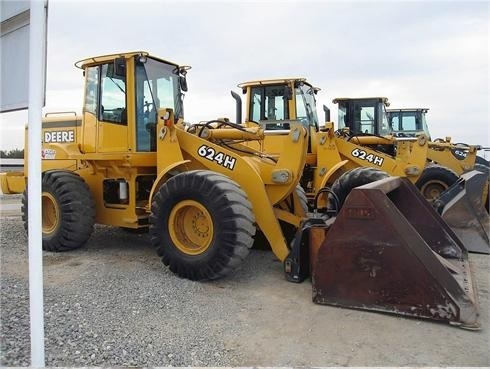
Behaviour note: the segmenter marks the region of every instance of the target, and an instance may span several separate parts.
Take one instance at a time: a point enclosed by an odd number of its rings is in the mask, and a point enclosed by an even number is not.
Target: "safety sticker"
[[[42,159],[48,160],[52,160],[56,158],[56,150],[52,149],[42,149]]]

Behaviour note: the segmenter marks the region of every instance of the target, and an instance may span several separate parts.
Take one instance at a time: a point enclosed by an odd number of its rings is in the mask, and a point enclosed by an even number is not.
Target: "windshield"
[[[416,133],[423,131],[429,138],[430,136],[426,122],[425,117],[425,112],[417,110],[409,110],[405,111],[392,111],[388,113],[389,117],[389,121],[393,132],[398,135],[415,136]]]
[[[347,106],[344,104],[339,103],[338,110],[338,129],[342,129],[348,127],[347,124],[346,120],[347,114]]]
[[[420,111],[419,114],[420,114],[421,128],[425,133],[429,139],[429,141],[431,137],[430,134],[429,130],[425,117],[425,111]]]
[[[286,90],[287,90],[287,86],[281,85],[271,85],[269,86],[260,86],[252,87],[251,91],[250,112],[250,119],[257,122],[266,120],[277,121],[289,119],[288,102]]]
[[[137,151],[153,151],[156,149],[155,132],[155,125],[157,121],[157,113],[159,108],[169,108],[173,109],[176,120],[183,117],[183,95],[180,90],[178,69],[175,65],[171,65],[151,58],[147,58],[145,63],[136,61],[136,103]]]
[[[383,135],[388,135],[390,132],[387,115],[385,105],[384,103],[378,103],[378,115],[380,124],[379,131],[377,134],[380,135],[385,136]]]
[[[385,104],[381,101],[377,99],[368,99],[362,98],[360,99],[354,99],[336,100],[338,104],[338,125],[339,129],[345,128],[349,128],[352,134],[385,135],[389,133],[388,121],[386,113]]]
[[[296,87],[296,119],[300,120],[304,125],[308,124],[309,126],[314,127],[318,130],[318,119],[316,109],[316,102],[314,94],[314,88],[306,84],[301,83],[300,86]]]

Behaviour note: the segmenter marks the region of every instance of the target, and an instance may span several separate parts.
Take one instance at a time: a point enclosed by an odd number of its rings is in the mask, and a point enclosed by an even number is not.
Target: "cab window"
[[[95,66],[93,67],[88,67],[86,71],[86,89],[85,96],[84,111],[95,115],[97,113],[98,85],[99,67]]]
[[[399,115],[398,113],[390,112],[388,118],[389,126],[391,131],[399,131],[400,129],[400,122]]]
[[[101,121],[126,125],[127,123],[126,96],[126,80],[125,76],[114,75],[114,63],[109,63],[107,64],[103,64],[101,68],[101,102],[99,114],[99,120]]]
[[[257,122],[264,120],[284,120],[289,119],[288,102],[285,92],[285,86],[262,86],[258,87],[253,87],[251,91],[251,96],[250,119]]]
[[[180,89],[179,78],[175,65],[170,65],[151,58],[145,58],[143,62],[136,60],[135,98],[136,102],[136,148],[138,152],[156,151],[156,133],[157,113],[160,108],[169,108],[173,109],[175,119],[183,118],[183,94]]]
[[[417,120],[415,114],[416,113],[410,113],[406,114],[402,114],[402,125],[401,129],[404,130],[410,131],[415,131],[421,129],[419,124],[417,124]]]
[[[357,127],[356,131],[367,134],[375,134],[375,106],[364,106],[361,104],[355,104],[354,111],[354,127]]]

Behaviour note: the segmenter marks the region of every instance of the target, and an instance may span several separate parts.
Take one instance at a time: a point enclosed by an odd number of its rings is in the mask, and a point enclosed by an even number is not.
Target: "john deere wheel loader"
[[[488,213],[488,198],[490,183],[488,176],[489,168],[485,160],[476,155],[481,146],[477,145],[455,144],[448,138],[428,142],[427,164],[421,176],[415,183],[427,199],[433,202],[444,218],[468,246],[470,251],[486,253],[490,253],[490,219]],[[387,115],[386,109],[389,105],[388,99],[383,97],[371,98],[338,98],[333,101],[339,105],[339,127],[347,132],[348,139],[385,152],[392,152],[397,149],[394,143],[400,140],[416,140],[415,131],[422,129],[424,134],[428,133],[428,129],[425,119],[425,115],[428,109],[408,109],[396,110]],[[465,174],[474,169],[478,174],[473,175]],[[466,196],[457,196],[462,191],[466,192]],[[446,204],[451,204],[451,208],[444,208]]]
[[[396,137],[415,137],[418,133],[423,132],[428,138],[435,143],[444,143],[451,144],[451,152],[456,159],[461,160],[465,159],[468,155],[469,151],[473,152],[476,149],[483,149],[481,147],[464,143],[460,143],[452,144],[451,139],[450,135],[443,138],[436,138],[432,140],[427,121],[426,116],[429,110],[428,108],[401,108],[397,109],[393,108],[386,108],[386,114],[387,122],[390,129],[389,133]],[[478,170],[489,170],[484,168],[481,166],[490,167],[490,163],[484,158],[477,155],[475,161],[475,168]],[[459,172],[458,167],[454,170]],[[468,170],[463,167],[463,171]]]
[[[384,108],[385,99],[379,98],[361,99],[335,99],[339,104],[339,118],[342,129],[336,131],[332,122],[327,119],[324,127],[320,128],[316,111],[315,93],[319,90],[302,78],[253,81],[238,85],[246,95],[246,125],[258,125],[265,129],[266,139],[262,143],[261,149],[270,152],[278,152],[283,135],[287,133],[289,128],[289,120],[298,120],[310,130],[310,137],[305,168],[301,182],[314,206],[322,206],[323,189],[330,188],[330,207],[340,208],[352,188],[392,175],[406,177],[420,189],[426,198],[433,201],[445,190],[458,180],[458,176],[449,169],[439,165],[426,165],[435,144],[429,142],[424,135],[396,139],[374,135],[374,122],[387,120]],[[451,224],[463,238],[470,251],[489,253],[487,224],[488,216],[484,212],[478,198],[481,191],[474,192],[466,191],[459,181],[447,199],[458,199],[458,203],[465,205],[447,204],[444,214],[449,214],[449,207],[453,207],[452,212],[458,209],[459,217],[468,221]],[[471,150],[464,161],[469,169],[473,164],[476,150]],[[237,121],[241,121],[241,99],[236,93],[231,93],[237,101]],[[448,149],[448,145],[437,144],[438,148]],[[477,175],[466,179],[478,182]],[[357,126],[350,122],[355,119]],[[474,184],[473,189],[479,186]]]
[[[249,252],[257,226],[262,231],[278,258],[284,260],[290,252],[278,220],[298,227],[305,214],[295,191],[303,168],[306,148],[306,131],[300,124],[293,128],[282,153],[274,159],[238,144],[218,145],[219,140],[261,139],[262,131],[257,129],[232,128],[225,130],[206,128],[208,139],[187,132],[181,124],[183,114],[182,93],[187,90],[185,74],[188,68],[141,52],[133,52],[88,58],[75,64],[83,70],[85,78],[85,96],[82,115],[49,115],[43,121],[42,170],[42,207],[43,249],[50,251],[64,251],[80,247],[89,239],[95,223],[134,229],[149,228],[152,242],[164,263],[180,276],[197,280],[218,278],[236,268]],[[3,193],[22,192],[25,188],[25,177],[3,173],[2,187]],[[24,191],[23,216],[27,225],[27,197]],[[286,201],[293,210],[283,209]]]
[[[252,149],[240,142],[252,140],[263,143],[264,135],[261,127],[248,128],[224,121],[210,122],[190,129],[182,123],[182,93],[187,90],[185,75],[187,68],[140,51],[89,58],[77,63],[86,76],[83,116],[48,116],[43,123],[42,168],[42,244],[46,251],[64,251],[80,247],[89,239],[94,223],[137,229],[149,227],[152,242],[163,262],[177,275],[193,280],[215,279],[224,276],[240,265],[251,247],[256,228],[260,229],[268,240],[275,255],[283,262],[286,279],[297,283],[311,275],[314,302],[387,312],[448,322],[469,329],[478,329],[478,303],[473,287],[466,249],[433,209],[427,206],[408,181],[395,177],[375,182],[368,187],[354,189],[337,216],[306,216],[297,186],[305,164],[308,142],[307,131],[300,123],[283,121],[289,128],[276,155]],[[2,191],[25,190],[25,177],[2,175]],[[290,243],[286,240],[280,221],[293,227],[297,231]],[[28,221],[26,195],[23,204],[24,221]],[[338,255],[346,257],[338,263]]]
[[[366,148],[356,143],[341,139],[335,134],[333,123],[328,122],[324,128],[320,129],[316,110],[316,102],[314,96],[319,89],[315,88],[304,79],[300,78],[253,81],[238,85],[247,96],[246,122],[254,122],[264,128],[267,138],[263,143],[267,152],[277,152],[281,146],[282,138],[289,130],[289,120],[297,120],[309,129],[311,136],[308,146],[307,165],[303,174],[302,184],[310,198],[314,197],[320,189],[326,187],[327,183],[331,184],[344,172],[360,167],[368,167],[383,171],[393,175],[409,177],[414,183],[421,173],[426,161],[427,144],[423,136],[413,148],[410,142],[399,141],[396,155],[391,155]]]
[[[376,146],[391,152],[393,140],[401,139],[405,140],[414,139],[420,133],[425,134],[429,139],[428,161],[432,164],[427,168],[426,178],[434,177],[434,181],[427,180],[421,182],[418,186],[427,198],[435,197],[450,184],[455,182],[458,176],[473,169],[481,169],[475,165],[484,164],[488,167],[488,162],[477,156],[477,152],[482,146],[459,143],[452,143],[450,138],[431,140],[425,117],[428,108],[412,109],[386,109],[391,105],[386,97],[373,97],[369,98],[338,98],[333,101],[339,105],[339,129],[348,128],[352,139],[359,140],[365,144]],[[435,191],[438,176],[442,186],[443,181],[446,186],[441,187],[439,191]],[[439,169],[430,169],[437,165]],[[440,169],[441,165],[445,169]]]
[[[450,136],[442,138],[437,138],[432,141],[436,144],[430,152],[430,161],[437,163],[443,163],[460,175],[468,170],[468,166],[471,166],[468,160],[472,160],[474,155],[475,149],[484,149],[477,146],[460,143],[453,144]],[[429,128],[427,123],[426,116],[429,110],[428,108],[414,108],[392,109],[386,109],[388,125],[391,131],[390,134],[396,137],[415,137],[416,133],[423,132],[430,138]],[[476,155],[473,168],[485,174],[489,175],[490,171],[490,164],[486,159],[481,156]],[[490,180],[483,197],[486,197],[485,204],[487,211],[489,210],[489,198]],[[452,155],[448,155],[448,150]]]

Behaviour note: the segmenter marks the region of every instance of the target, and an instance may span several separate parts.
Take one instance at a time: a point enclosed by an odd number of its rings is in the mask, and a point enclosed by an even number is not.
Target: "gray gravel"
[[[221,336],[225,330],[232,334],[241,328],[233,318],[242,309],[226,292],[226,288],[221,289],[207,283],[196,283],[177,278],[164,267],[149,246],[148,235],[130,234],[123,230],[98,226],[87,248],[68,253],[44,253],[45,278],[44,283],[46,365],[51,366],[137,366],[220,366],[240,362],[240,354],[227,348]],[[0,365],[24,366],[29,364],[28,286],[25,274],[11,270],[9,262],[19,263],[19,259],[27,260],[26,251],[26,239],[18,220],[13,218],[3,218],[2,223],[1,355]],[[232,318],[223,321],[224,315]],[[17,240],[14,245],[10,240]],[[202,299],[212,294],[211,298]]]
[[[477,332],[466,331],[444,324],[373,313],[316,305],[311,302],[311,285],[308,281],[298,285],[285,282],[281,265],[270,251],[253,250],[240,270],[231,276],[214,282],[204,283],[193,282],[176,277],[163,266],[150,245],[148,235],[129,233],[121,229],[98,226],[85,248],[63,253],[43,252],[46,366],[53,366],[381,366],[490,366],[489,341],[488,274],[490,258],[486,255],[471,256],[478,273],[478,282],[484,330]],[[30,353],[28,312],[27,255],[27,242],[21,219],[17,216],[1,217],[0,277],[1,289],[0,366],[28,366]]]

